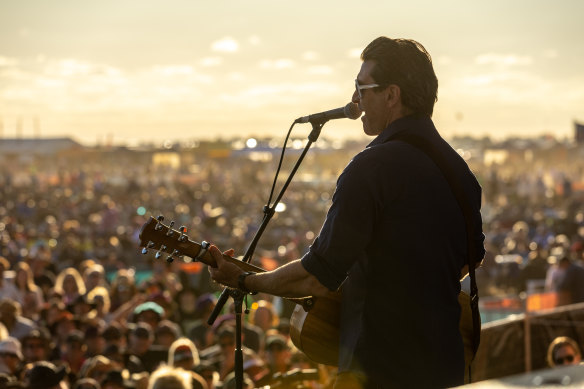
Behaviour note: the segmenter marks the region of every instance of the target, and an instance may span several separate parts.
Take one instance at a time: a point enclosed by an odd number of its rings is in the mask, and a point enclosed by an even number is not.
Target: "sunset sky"
[[[233,0],[198,1],[194,0],[0,0],[0,118],[3,137],[70,136],[88,145],[107,139],[119,143],[242,136],[283,136],[294,118],[345,105],[350,99],[360,65],[359,54],[369,42],[380,35],[418,39],[431,53],[440,85],[434,120],[444,137],[467,134],[498,138],[552,133],[560,137],[572,137],[574,120],[584,121],[584,0],[403,1]],[[322,133],[329,137],[363,137],[360,121],[338,120],[328,123]]]

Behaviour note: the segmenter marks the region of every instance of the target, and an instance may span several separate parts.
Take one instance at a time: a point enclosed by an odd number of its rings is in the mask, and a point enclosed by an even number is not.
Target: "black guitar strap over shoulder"
[[[399,132],[385,141],[397,140],[405,142],[415,147],[429,156],[439,168],[446,179],[463,213],[466,227],[467,243],[467,262],[469,267],[470,287],[470,302],[472,314],[473,330],[473,359],[479,347],[481,324],[478,303],[478,288],[476,283],[475,274],[476,258],[477,252],[474,240],[476,230],[474,225],[471,206],[460,181],[456,179],[455,173],[444,157],[431,142],[419,136],[412,134]]]

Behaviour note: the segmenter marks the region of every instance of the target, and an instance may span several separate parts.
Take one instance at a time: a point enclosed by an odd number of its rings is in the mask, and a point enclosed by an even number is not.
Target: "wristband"
[[[247,294],[256,294],[256,292],[253,292],[249,290],[245,287],[245,279],[247,276],[255,274],[254,272],[244,272],[238,276],[238,289]]]

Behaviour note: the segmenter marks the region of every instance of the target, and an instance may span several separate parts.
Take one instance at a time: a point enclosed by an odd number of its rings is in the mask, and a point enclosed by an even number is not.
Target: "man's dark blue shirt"
[[[464,368],[463,345],[459,330],[460,307],[458,301],[460,270],[466,262],[467,244],[464,216],[444,175],[428,155],[410,144],[390,138],[402,132],[419,136],[432,143],[454,172],[471,204],[477,233],[475,238],[478,263],[484,256],[482,225],[480,212],[481,188],[465,162],[439,135],[430,118],[408,116],[393,122],[350,162],[338,179],[332,205],[319,235],[302,261],[303,266],[330,290],[336,290],[342,285],[343,292],[339,367],[340,371],[356,370],[363,372],[372,380],[386,387],[441,387],[463,384]]]

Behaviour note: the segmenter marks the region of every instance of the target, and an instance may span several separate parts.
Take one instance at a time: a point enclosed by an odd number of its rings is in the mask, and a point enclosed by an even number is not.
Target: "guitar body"
[[[328,297],[311,298],[303,303],[296,306],[290,319],[290,337],[295,346],[315,362],[323,364],[336,366],[338,362],[339,348],[339,331],[341,296],[339,292]],[[472,312],[470,308],[470,297],[465,291],[461,291],[458,299],[461,307],[460,330],[464,345],[465,359],[465,382],[468,382],[468,368],[473,359],[472,344],[473,329],[472,324]]]
[[[335,366],[338,364],[339,346],[340,301],[341,297],[340,292],[327,297],[310,298],[312,304],[296,305],[294,310],[290,319],[290,336],[292,341],[297,348],[303,352],[312,360],[318,363]]]

